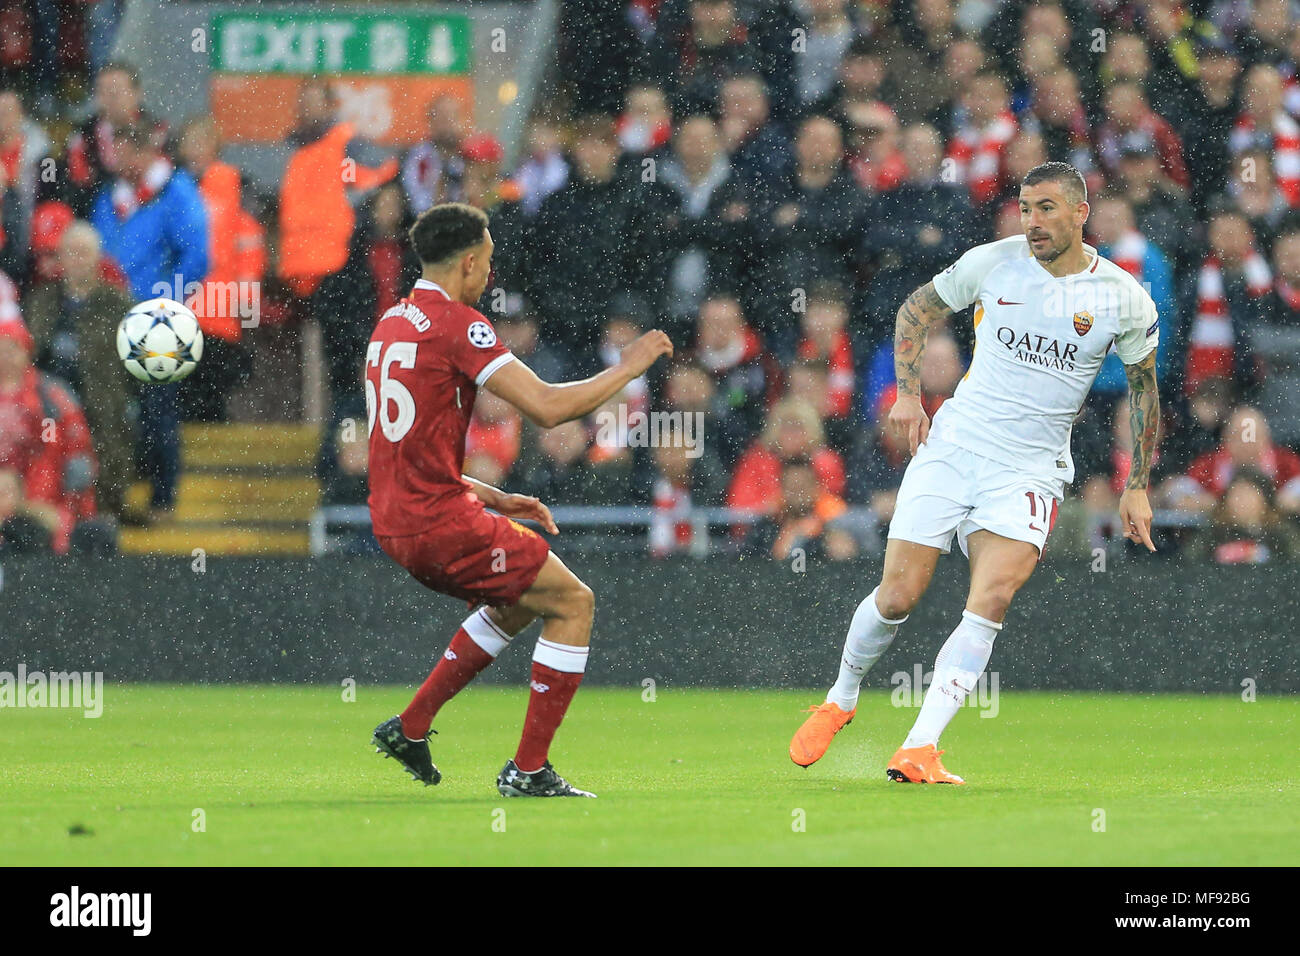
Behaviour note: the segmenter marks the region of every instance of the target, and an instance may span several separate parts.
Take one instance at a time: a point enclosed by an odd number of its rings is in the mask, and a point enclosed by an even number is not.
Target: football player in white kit
[[[1160,414],[1154,361],[1159,332],[1153,300],[1135,279],[1082,241],[1089,209],[1085,182],[1073,166],[1052,162],[1036,167],[1021,181],[1020,206],[1023,235],[974,247],[908,298],[896,316],[895,357],[898,397],[889,415],[890,426],[908,436],[912,457],[898,492],[879,586],[860,603],[849,627],[837,682],[790,742],[791,760],[805,768],[822,757],[835,734],[854,718],[862,678],[886,650],[929,584],[939,555],[950,550],[954,536],[969,559],[971,578],[965,610],[936,657],[933,679],[911,732],[888,765],[887,775],[897,782],[964,783],[942,766],[937,740],[984,672],[1010,602],[1032,572],[1048,539],[1065,486],[1074,476],[1069,440],[1073,423],[1112,344],[1126,368],[1134,449],[1130,474],[1118,507],[1125,536],[1154,551],[1147,488]],[[918,371],[930,326],[974,303],[975,346],[969,371],[930,423],[922,406]]]

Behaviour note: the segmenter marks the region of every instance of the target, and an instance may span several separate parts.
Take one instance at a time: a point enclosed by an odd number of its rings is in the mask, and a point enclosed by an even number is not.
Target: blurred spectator
[[[1201,265],[1196,287],[1196,309],[1187,341],[1184,387],[1189,393],[1201,379],[1213,375],[1231,378],[1237,370],[1237,354],[1243,351],[1244,332],[1260,319],[1272,281],[1271,271],[1266,260],[1257,251],[1251,230],[1243,215],[1229,206],[1219,206],[1211,211],[1209,227],[1209,250]]]
[[[514,407],[488,390],[484,390],[476,401],[466,438],[464,474],[500,488],[518,458],[522,431],[522,418]]]
[[[986,52],[978,41],[972,38],[962,38],[954,41],[945,51],[943,73],[947,80],[947,95],[944,101],[931,111],[924,120],[939,131],[946,143],[960,128],[968,123],[964,101],[966,92],[988,68]]]
[[[801,124],[796,143],[797,165],[789,182],[758,215],[765,241],[766,273],[773,289],[778,290],[761,314],[762,327],[771,336],[788,338],[790,333],[784,299],[810,287],[818,279],[830,279],[850,288],[854,284],[859,256],[856,248],[865,225],[866,199],[845,170],[842,131],[827,117],[811,117]]]
[[[1186,510],[1208,511],[1215,499],[1221,497],[1236,474],[1244,468],[1254,468],[1268,477],[1277,493],[1279,508],[1290,514],[1300,513],[1300,455],[1273,442],[1268,423],[1257,409],[1242,405],[1233,411],[1224,427],[1219,448],[1203,454],[1192,463],[1184,481],[1170,484],[1169,491],[1174,507]]]
[[[99,471],[95,487],[99,512],[123,517],[125,491],[134,477],[131,431],[127,408],[130,379],[121,369],[116,350],[117,325],[133,303],[127,292],[102,276],[100,238],[91,225],[78,220],[63,233],[59,250],[60,280],[36,288],[24,304],[34,342],[37,366],[68,383],[82,402]]]
[[[27,500],[24,495],[22,477],[15,468],[0,466],[0,558],[14,555],[48,553],[51,549],[53,532],[58,528],[59,520],[56,510],[50,506]]]
[[[972,203],[982,204],[993,200],[1002,190],[1005,149],[1017,134],[1017,123],[1011,111],[1004,80],[996,73],[984,72],[973,77],[961,95],[961,107],[957,114],[955,130],[947,150],[947,157],[951,162],[952,175],[944,181],[966,184]]]
[[[679,328],[687,317],[695,314],[710,288],[737,276],[747,214],[745,193],[738,188],[721,144],[717,127],[707,115],[697,115],[686,118],[677,129],[671,151],[662,163],[659,179],[673,195],[673,212],[669,215],[667,243],[672,250],[668,264],[666,310]]]
[[[349,195],[352,190],[370,190],[395,177],[398,163],[392,159],[373,169],[359,164],[348,153],[355,131],[350,123],[335,121],[337,100],[327,81],[311,80],[300,87],[298,126],[290,141],[296,148],[288,162],[280,187],[279,216],[280,237],[278,275],[296,296],[307,301],[307,314],[321,326],[331,400],[336,410],[358,404],[365,346],[374,322],[373,310],[374,287],[354,239],[356,216]]]
[[[20,271],[25,255],[20,254],[30,245],[31,225],[39,178],[39,164],[49,151],[51,143],[44,129],[25,114],[21,98],[13,90],[0,90],[0,182],[4,191],[4,211],[8,213],[12,195],[13,211],[4,221],[3,250],[0,254],[0,263],[11,276],[25,275],[25,270]]]
[[[66,386],[32,366],[31,357],[34,343],[25,325],[10,304],[0,316],[0,469],[13,469],[21,476],[24,500],[52,508],[52,549],[57,553],[67,553],[76,522],[95,518],[96,512],[94,484],[97,468],[89,430],[81,407]]]
[[[1160,446],[1164,461],[1171,472],[1184,473],[1198,457],[1218,448],[1223,426],[1232,408],[1232,387],[1228,380],[1220,377],[1208,377],[1200,381],[1186,403],[1185,413],[1179,417],[1174,428],[1161,435]],[[1161,494],[1162,498],[1168,498],[1169,494]]]
[[[377,189],[362,206],[359,227],[360,255],[373,280],[375,296],[372,322],[376,321],[410,292],[420,273],[419,261],[406,236],[413,221],[406,204],[404,195],[398,183],[390,181]]]
[[[187,122],[182,128],[178,151],[183,166],[197,182],[207,216],[210,262],[201,291],[187,302],[194,310],[204,334],[203,360],[179,392],[183,419],[224,422],[229,391],[247,379],[252,369],[252,355],[241,343],[244,322],[257,322],[253,313],[260,303],[260,287],[267,265],[264,228],[245,207],[240,169],[219,159],[220,137],[215,123],[208,115]]]
[[[758,66],[756,52],[749,43],[746,25],[738,18],[734,0],[689,0],[689,18],[670,29],[658,30],[646,55],[650,76],[665,83],[674,115],[711,110],[717,105],[720,87],[725,78],[743,71],[755,71]]]
[[[64,230],[74,221],[75,215],[68,204],[55,200],[48,200],[40,203],[35,207],[32,223],[30,242],[31,261],[27,287],[32,288],[57,278],[58,271],[57,260],[59,243]],[[125,277],[121,283],[125,287]]]
[[[1189,171],[1192,179],[1192,200],[1198,208],[1203,208],[1210,197],[1221,189],[1227,173],[1229,158],[1228,142],[1240,112],[1239,83],[1242,65],[1235,51],[1223,41],[1203,40],[1199,47],[1199,74],[1186,100],[1187,106],[1175,120],[1188,142],[1195,143],[1194,160]]]
[[[821,99],[809,107],[809,113],[831,116],[842,125],[848,125],[844,107],[853,102],[885,106],[882,96],[882,89],[886,76],[885,62],[881,46],[874,37],[859,35],[850,44],[840,62],[835,82]]]
[[[1156,357],[1157,380],[1164,381],[1168,369],[1170,353],[1176,348],[1175,335],[1177,312],[1171,268],[1163,252],[1137,230],[1132,208],[1123,196],[1105,194],[1094,198],[1088,222],[1091,237],[1097,244],[1098,252],[1134,277],[1153,299],[1156,308],[1162,347]],[[1118,355],[1111,351],[1104,360],[1092,390],[1111,397],[1127,392],[1127,377]]]
[[[719,450],[726,465],[732,465],[761,424],[774,370],[772,360],[765,352],[760,338],[746,322],[739,302],[732,296],[717,295],[704,302],[699,313],[693,360],[708,373],[727,415],[719,423]]]
[[[1300,445],[1300,222],[1292,221],[1284,227],[1275,244],[1273,254],[1275,282],[1262,315],[1244,331],[1250,357],[1249,367],[1243,370],[1249,380],[1252,401],[1259,407],[1271,424],[1274,436],[1281,443],[1292,446]]]
[[[401,183],[413,215],[417,216],[431,206],[448,200],[457,193],[463,166],[460,149],[465,133],[462,102],[454,95],[446,94],[433,99],[427,113],[428,137],[408,150],[401,167]]]
[[[627,93],[624,110],[615,121],[615,130],[620,148],[627,159],[634,161],[645,155],[655,153],[668,144],[673,136],[672,115],[669,110],[667,97],[661,88],[647,83],[631,86]]]
[[[608,505],[624,503],[628,500],[628,482],[632,463],[626,459],[605,460],[594,464],[590,459],[591,439],[585,424],[580,421],[571,421],[547,430],[526,430],[519,457],[507,484],[523,493],[534,495],[549,505]]]
[[[1058,68],[1046,72],[1038,78],[1033,88],[1033,99],[1029,113],[1022,117],[1022,124],[1041,133],[1049,160],[1068,162],[1081,172],[1092,189],[1099,185],[1093,160],[1092,131],[1080,93],[1079,83],[1075,74],[1066,68]]]
[[[326,432],[328,437],[318,463],[318,476],[321,482],[321,502],[323,506],[364,505],[368,497],[368,463],[369,445],[363,419],[343,418],[335,428]],[[368,525],[333,531],[333,548],[344,554],[378,554],[381,549]]]
[[[832,282],[820,281],[811,286],[801,324],[801,336],[794,354],[801,360],[816,360],[826,365],[829,371],[826,392],[821,409],[823,416],[842,424],[851,416],[856,383],[854,352],[847,326],[849,314],[846,289]]]
[[[1274,562],[1290,562],[1300,559],[1300,531],[1278,510],[1274,485],[1269,477],[1253,469],[1242,468],[1231,480],[1211,511],[1208,526],[1197,533],[1183,551],[1191,560],[1211,560],[1217,564],[1260,564]]]
[[[1273,173],[1270,154],[1259,150],[1248,150],[1241,154],[1231,168],[1231,175],[1227,184],[1227,193],[1235,207],[1244,215],[1258,240],[1263,254],[1270,255],[1277,231],[1290,208],[1286,198],[1278,187]]]
[[[1131,414],[1126,396],[1117,400],[1110,396],[1111,405],[1107,408],[1105,417],[1111,439],[1108,459],[1099,473],[1090,475],[1081,482],[1080,497],[1086,510],[1098,518],[1105,518],[1115,512],[1131,471],[1133,445],[1131,423]],[[1151,486],[1158,489],[1169,473],[1163,460],[1162,449],[1158,446],[1153,456]],[[1156,506],[1162,504],[1162,495],[1157,491],[1151,495]]]
[[[944,102],[948,92],[948,84],[943,71],[946,52],[958,38],[954,23],[955,6],[948,0],[918,0],[913,4],[896,5],[895,25],[897,33],[889,45],[887,57],[889,84],[888,101],[900,114],[902,120],[910,123],[924,120],[930,113]]]
[[[845,525],[847,506],[843,500],[825,489],[813,464],[806,457],[788,460],[781,468],[778,510],[754,523],[742,547],[746,553],[769,556],[778,561],[788,560],[799,551],[805,559],[847,560],[859,552],[858,542]]]
[[[893,191],[877,195],[870,201],[862,241],[866,252],[876,261],[876,271],[866,300],[869,317],[866,333],[873,342],[892,337],[894,315],[907,296],[952,262],[977,240],[974,229],[975,214],[964,187],[941,179],[942,144],[935,129],[925,124],[915,124],[904,131],[903,148],[909,171],[906,181]]]
[[[1180,279],[1188,277],[1198,265],[1203,240],[1202,229],[1186,196],[1166,177],[1160,173],[1159,161],[1149,143],[1139,140],[1127,140],[1120,143],[1118,161],[1118,177],[1114,185],[1131,206],[1136,229],[1163,252]]]
[[[1283,109],[1283,81],[1276,68],[1266,64],[1257,64],[1247,72],[1244,83],[1243,110],[1238,117],[1228,141],[1231,155],[1236,158],[1248,150],[1260,150],[1273,157],[1273,168],[1278,187],[1292,208],[1300,204],[1300,125]]]
[[[836,81],[839,65],[859,31],[855,10],[849,6],[848,0],[807,0],[803,5],[805,12],[803,42],[797,58],[796,94],[800,103],[805,106],[815,103],[827,94]]]
[[[922,357],[919,380],[923,408],[931,419],[945,400],[953,395],[966,369],[957,341],[947,327],[939,326],[930,331]],[[870,420],[886,419],[897,398],[897,388],[894,378],[892,341],[885,341],[878,349],[878,359],[886,366],[885,374],[877,373],[871,387],[864,395],[865,417]]]
[[[847,166],[857,187],[868,193],[884,192],[896,188],[907,176],[907,166],[900,147],[900,127],[897,117],[891,108],[881,103],[849,102],[844,109],[848,127]]]
[[[752,443],[736,465],[727,494],[728,507],[763,514],[776,514],[780,505],[780,479],[783,463],[802,458],[810,460],[823,487],[834,496],[843,494],[846,482],[843,458],[826,445],[821,419],[814,407],[797,399],[783,399],[772,406],[761,436]]]
[[[565,186],[545,198],[533,223],[529,265],[530,299],[537,305],[542,340],[568,346],[583,362],[589,357],[600,318],[606,314],[616,291],[635,292],[657,305],[663,279],[662,216],[667,205],[663,186],[616,176],[618,149],[611,118],[591,115],[578,122],[573,149],[574,174]]]
[[[570,358],[563,349],[540,338],[538,321],[533,308],[521,293],[506,293],[502,298],[501,309],[490,314],[500,339],[518,359],[526,364],[544,381],[552,383],[569,380],[575,373]]]
[[[690,509],[721,506],[728,479],[716,455],[706,443],[698,455],[693,455],[685,442],[679,438],[661,443],[653,449],[652,500],[653,513],[649,530],[649,548],[651,556],[656,558],[690,550],[695,541],[696,527],[689,517]]]
[[[119,172],[116,152],[118,131],[134,126],[147,134],[149,145],[158,150],[162,149],[167,132],[166,124],[143,108],[138,70],[132,65],[119,60],[106,64],[94,79],[95,112],[68,137],[64,159],[65,166],[57,177],[58,195],[46,198],[59,198],[69,203],[80,217],[88,216],[101,186]]]
[[[1116,82],[1105,93],[1106,120],[1097,128],[1097,152],[1107,176],[1113,179],[1118,174],[1121,145],[1127,141],[1146,151],[1153,152],[1159,161],[1161,175],[1181,189],[1189,188],[1190,180],[1184,159],[1182,141],[1171,125],[1150,108],[1140,84],[1133,82]]]
[[[514,177],[521,191],[521,201],[525,214],[530,217],[535,215],[544,199],[567,184],[570,173],[569,164],[563,153],[558,128],[547,120],[534,121],[529,131],[526,154]]]
[[[767,90],[762,78],[756,73],[746,73],[728,78],[721,87],[719,117],[719,125],[724,149],[728,154],[735,181],[755,202],[760,202],[787,181],[794,163],[793,155],[785,127],[771,118]]]
[[[157,149],[149,131],[137,125],[116,130],[114,143],[117,177],[102,187],[94,201],[90,221],[102,239],[103,251],[120,265],[127,276],[130,293],[137,302],[160,295],[182,300],[185,288],[198,281],[209,272],[209,239],[207,218],[196,182],[183,170],[177,170]],[[180,464],[178,386],[154,384],[140,391],[140,468],[153,485],[151,504],[157,513],[169,512],[173,507]]]

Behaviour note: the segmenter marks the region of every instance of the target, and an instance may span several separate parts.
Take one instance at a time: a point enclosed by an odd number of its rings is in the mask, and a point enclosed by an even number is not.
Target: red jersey
[[[369,502],[375,535],[414,535],[437,523],[460,497],[473,492],[462,476],[466,439],[477,389],[495,372],[515,358],[499,340],[490,322],[474,308],[452,300],[436,283],[420,278],[411,293],[379,317],[368,346],[365,373],[365,389],[369,428]]]

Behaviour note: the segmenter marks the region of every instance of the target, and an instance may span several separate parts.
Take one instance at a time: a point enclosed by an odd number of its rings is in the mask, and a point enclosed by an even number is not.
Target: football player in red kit
[[[620,362],[589,379],[559,384],[546,384],[499,342],[490,321],[473,308],[487,286],[493,249],[486,214],[468,205],[449,203],[430,207],[412,226],[409,236],[423,268],[411,294],[386,312],[375,326],[366,355],[365,386],[369,427],[369,500],[374,532],[384,551],[421,583],[438,592],[467,600],[473,609],[405,711],[375,728],[373,742],[379,751],[397,759],[417,780],[429,785],[441,780],[427,746],[432,722],[441,707],[493,661],[515,636],[538,617],[544,622],[533,656],[530,698],[519,748],[497,778],[498,791],[505,796],[595,796],[568,784],[548,762],[549,746],[584,673],[594,609],[593,592],[554,555],[541,535],[511,519],[532,519],[552,534],[558,532],[548,508],[535,497],[507,493],[461,474],[468,425],[478,388],[484,387],[512,404],[535,425],[546,429],[593,412],[674,348],[663,331],[649,331],[623,350]]]

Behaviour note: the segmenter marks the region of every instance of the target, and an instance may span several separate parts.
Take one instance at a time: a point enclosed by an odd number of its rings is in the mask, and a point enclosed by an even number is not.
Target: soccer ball
[[[167,298],[154,298],[135,305],[122,320],[117,331],[116,342],[119,358],[134,377],[146,383],[158,384],[179,382],[192,372],[201,358],[203,350],[203,337],[195,314],[183,304]]]

